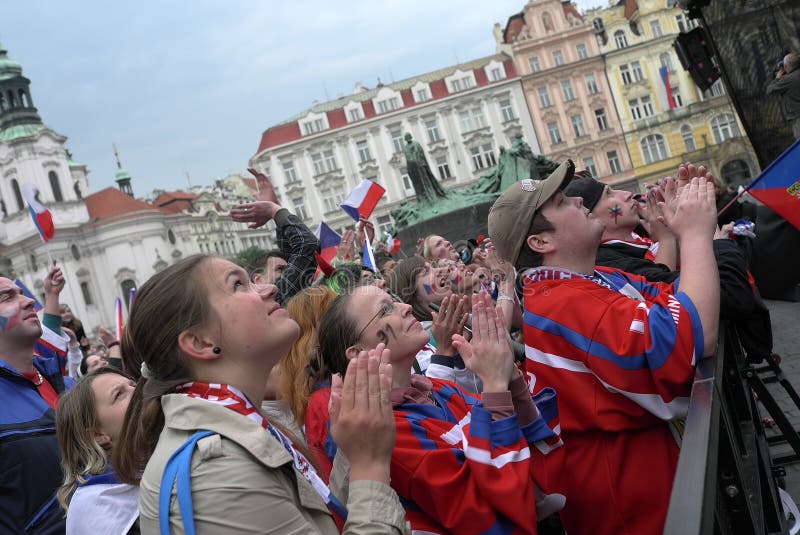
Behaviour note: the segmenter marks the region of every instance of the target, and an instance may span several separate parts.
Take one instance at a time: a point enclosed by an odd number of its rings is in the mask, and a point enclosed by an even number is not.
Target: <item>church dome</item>
[[[127,171],[121,168],[120,168],[116,171],[115,176],[115,181],[119,182],[120,181],[131,180],[131,177]]]
[[[17,62],[9,58],[6,51],[0,45],[0,80],[11,78],[22,75],[22,66]]]

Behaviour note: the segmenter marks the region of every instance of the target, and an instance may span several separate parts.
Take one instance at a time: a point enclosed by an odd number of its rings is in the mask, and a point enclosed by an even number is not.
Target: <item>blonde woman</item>
[[[135,385],[132,377],[112,367],[104,367],[82,378],[67,392],[60,397],[56,412],[56,428],[61,454],[61,462],[64,474],[64,481],[57,493],[58,501],[67,512],[66,531],[67,535],[89,533],[93,535],[138,533],[138,487],[118,482],[109,461],[110,451],[118,441],[126,409]]]

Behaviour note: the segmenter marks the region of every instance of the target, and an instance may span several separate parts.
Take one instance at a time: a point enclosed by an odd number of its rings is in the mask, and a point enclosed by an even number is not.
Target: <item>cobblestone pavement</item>
[[[770,300],[766,301],[771,313],[773,332],[773,351],[781,356],[781,368],[794,387],[800,392],[800,303]],[[788,417],[794,428],[800,430],[800,409],[792,401],[784,389],[777,383],[767,385],[784,412]],[[792,495],[796,502],[800,503],[800,461],[786,466],[786,490]],[[772,446],[771,450],[773,457],[791,454],[792,450],[785,444]],[[767,430],[767,435],[776,434],[777,429]],[[766,411],[762,408],[762,415],[767,416]]]

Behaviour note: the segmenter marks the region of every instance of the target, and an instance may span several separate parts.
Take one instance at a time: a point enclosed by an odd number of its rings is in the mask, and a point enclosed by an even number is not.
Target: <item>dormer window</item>
[[[311,135],[315,133],[319,132],[325,129],[324,119],[318,118],[313,120],[306,122],[302,124],[304,135]]]
[[[396,97],[393,97],[377,102],[378,109],[378,113],[382,114],[398,109],[400,106],[399,99]]]

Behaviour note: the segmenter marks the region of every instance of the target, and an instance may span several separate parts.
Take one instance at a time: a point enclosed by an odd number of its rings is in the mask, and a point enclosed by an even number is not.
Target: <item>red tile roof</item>
[[[199,195],[181,191],[177,191],[173,192],[165,192],[161,194],[151,203],[160,210],[169,213],[177,213],[189,208],[191,205],[192,201],[196,199]]]
[[[158,209],[142,201],[133,198],[114,187],[108,187],[96,193],[86,196],[85,201],[90,218],[90,221],[95,222],[126,214],[141,212],[159,213]]]

